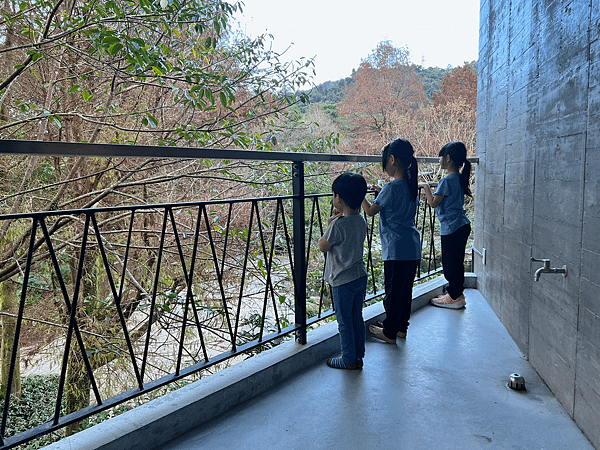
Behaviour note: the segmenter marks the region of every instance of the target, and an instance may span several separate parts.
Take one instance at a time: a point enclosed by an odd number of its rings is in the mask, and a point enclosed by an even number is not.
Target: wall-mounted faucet
[[[534,280],[537,282],[540,278],[541,273],[562,273],[565,278],[567,275],[567,266],[565,265],[561,268],[550,268],[550,259],[537,259],[532,257],[530,261],[538,262],[542,262],[543,266],[536,270],[534,277]]]

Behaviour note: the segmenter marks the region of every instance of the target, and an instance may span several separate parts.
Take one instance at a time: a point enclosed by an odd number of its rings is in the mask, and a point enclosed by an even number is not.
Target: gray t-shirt
[[[362,215],[353,215],[349,216],[341,216],[335,219],[330,223],[323,236],[332,246],[330,250],[326,253],[326,263],[324,275],[324,280],[333,287],[339,286],[354,281],[367,275],[363,257],[363,251],[367,230],[367,225]]]

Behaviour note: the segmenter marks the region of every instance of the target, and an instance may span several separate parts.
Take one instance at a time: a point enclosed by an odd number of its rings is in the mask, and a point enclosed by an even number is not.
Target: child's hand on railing
[[[382,188],[382,185],[376,184],[372,184],[368,186],[368,189],[374,191],[375,191],[378,195]]]
[[[327,220],[328,224],[330,224],[335,218],[339,217],[342,213],[336,209],[335,208],[332,212],[332,214]]]

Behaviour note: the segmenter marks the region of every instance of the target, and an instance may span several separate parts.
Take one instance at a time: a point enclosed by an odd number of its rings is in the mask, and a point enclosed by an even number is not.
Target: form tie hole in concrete
[[[522,391],[526,390],[524,377],[517,373],[514,373],[509,376],[508,387],[514,390],[521,391]]]

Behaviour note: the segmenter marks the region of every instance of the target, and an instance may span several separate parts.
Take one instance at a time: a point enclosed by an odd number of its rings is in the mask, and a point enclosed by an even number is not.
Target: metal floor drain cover
[[[509,377],[508,387],[514,390],[522,391],[526,389],[524,377],[517,373],[512,373]]]

